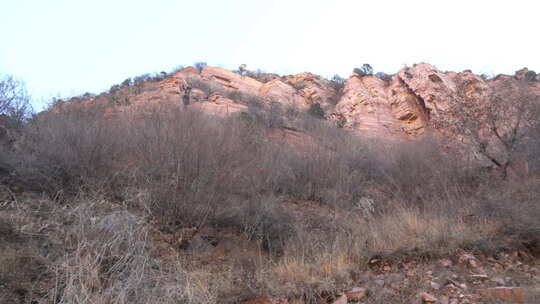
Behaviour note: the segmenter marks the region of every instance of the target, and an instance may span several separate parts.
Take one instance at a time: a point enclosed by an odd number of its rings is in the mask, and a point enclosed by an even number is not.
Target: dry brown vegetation
[[[446,119],[439,122],[441,128],[450,133],[461,138],[466,144],[493,165],[501,169],[504,178],[506,178],[508,171],[513,164],[521,160],[520,150],[531,150],[532,138],[538,137],[530,132],[538,132],[538,119],[540,115],[540,100],[538,95],[527,88],[529,80],[517,80],[511,79],[501,80],[496,90],[492,87],[481,87],[476,79],[471,80],[463,80],[457,83],[460,94],[450,103]]]
[[[300,115],[295,124],[316,138],[317,145],[299,149],[269,137],[271,114],[256,115],[255,111],[222,119],[187,110],[181,107],[161,105],[143,112],[123,112],[113,116],[104,115],[105,109],[98,106],[70,107],[63,111],[47,111],[35,116],[25,124],[17,145],[3,160],[10,163],[10,175],[5,178],[5,187],[19,189],[5,200],[5,214],[19,214],[21,209],[32,216],[0,221],[1,257],[10,261],[1,263],[0,277],[13,276],[0,291],[14,293],[14,303],[233,303],[257,294],[278,295],[313,303],[349,286],[354,271],[367,268],[374,256],[391,261],[424,260],[451,254],[464,249],[492,254],[510,247],[534,247],[540,234],[540,179],[535,169],[509,180],[501,180],[487,170],[465,163],[442,151],[436,140],[428,138],[411,143],[376,140],[353,136],[327,122]],[[518,155],[537,164],[538,132],[530,128],[529,144]],[[20,197],[25,191],[44,195],[26,199]],[[32,268],[14,273],[16,265],[25,265]],[[226,253],[216,258],[218,248]]]

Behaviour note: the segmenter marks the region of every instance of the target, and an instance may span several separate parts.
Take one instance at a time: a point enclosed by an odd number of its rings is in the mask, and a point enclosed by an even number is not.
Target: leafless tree
[[[0,114],[6,115],[11,118],[15,122],[22,122],[28,115],[31,112],[30,97],[23,82],[15,79],[11,76],[0,77]]]
[[[477,153],[502,170],[503,178],[507,176],[509,167],[516,159],[520,147],[525,143],[530,131],[537,123],[540,116],[540,97],[532,91],[525,80],[509,79],[502,80],[495,86],[482,86],[475,80],[466,80],[458,83],[458,94],[449,104],[448,115],[442,127],[466,143],[471,144]]]

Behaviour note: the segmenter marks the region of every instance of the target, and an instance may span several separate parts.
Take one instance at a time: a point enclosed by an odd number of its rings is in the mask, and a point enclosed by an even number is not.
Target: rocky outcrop
[[[392,114],[392,108],[391,103],[387,95],[386,84],[384,81],[374,76],[361,77],[354,74],[345,85],[343,95],[337,105],[333,117],[336,119],[345,119],[345,126],[354,130],[366,132],[367,131],[399,134],[399,121]]]
[[[201,77],[203,80],[216,82],[222,86],[226,89],[230,90],[241,91],[242,93],[258,95],[259,91],[263,84],[255,79],[245,76],[243,76],[228,70],[216,67],[205,67],[201,73]]]
[[[354,75],[347,81],[344,89],[344,93],[336,106],[336,110],[331,117],[337,120],[342,120],[346,121],[345,126],[352,129],[364,132],[387,133],[398,135],[417,136],[423,133],[428,121],[426,108],[423,103],[422,98],[415,94],[403,81],[398,75],[393,76],[389,83],[375,76],[366,76],[362,77]]]
[[[449,104],[456,93],[457,88],[456,85],[449,76],[439,71],[431,65],[423,63],[421,64],[417,64],[410,68],[402,68],[398,74],[401,80],[420,100],[428,113],[432,113],[436,115],[448,109]]]
[[[293,106],[302,109],[307,109],[312,103],[319,103],[325,109],[331,109],[337,98],[337,94],[331,86],[331,82],[311,73],[304,73],[288,76],[281,78],[275,78],[265,83],[260,82],[250,77],[241,75],[224,69],[213,67],[206,67],[201,71],[200,78],[204,81],[214,82],[222,86],[226,90],[255,96],[261,99],[262,102],[274,102],[287,106]]]
[[[401,69],[388,83],[373,76],[367,76],[361,77],[354,75],[347,81],[343,95],[336,106],[335,111],[331,116],[335,120],[347,121],[344,127],[363,132],[379,133],[383,130],[387,133],[416,137],[424,133],[426,129],[433,127],[441,132],[440,127],[456,119],[455,112],[450,111],[451,105],[461,98],[466,98],[476,103],[483,103],[491,92],[507,92],[518,88],[518,81],[525,81],[525,89],[531,93],[540,96],[540,81],[535,73],[526,69],[518,71],[515,76],[508,76],[502,75],[488,80],[469,71],[459,73],[451,72],[442,72],[429,64],[422,63]]]
[[[218,94],[213,94],[208,98],[207,102],[195,102],[190,105],[190,107],[197,109],[205,113],[225,117],[233,113],[246,112],[248,108],[246,105],[240,104],[228,98],[226,98]]]
[[[401,129],[406,135],[413,136],[417,136],[422,134],[427,124],[428,119],[425,107],[422,100],[409,89],[397,75],[392,77],[392,81],[387,90],[387,94],[390,101],[392,114],[399,122]]]
[[[264,84],[260,89],[257,95],[265,99],[263,100],[276,102],[280,104],[290,106],[294,106],[300,108],[307,108],[307,100],[298,93],[297,90],[290,85],[281,81],[282,80],[274,79]]]
[[[509,87],[517,88],[518,82],[525,83],[526,89],[532,94],[540,95],[540,76],[527,69],[518,70],[514,76],[500,75],[492,79],[476,75],[470,71],[457,72],[443,72],[428,63],[420,63],[402,69],[392,77],[383,79],[370,75],[362,77],[355,74],[348,79],[342,88],[336,83],[317,75],[307,72],[281,77],[274,75],[268,82],[262,82],[251,77],[216,67],[206,67],[201,70],[191,67],[184,68],[157,83],[149,82],[137,87],[122,88],[120,96],[109,96],[109,101],[118,107],[150,103],[165,102],[188,106],[210,114],[223,116],[247,110],[249,103],[258,102],[263,106],[271,103],[306,111],[314,104],[318,103],[323,110],[327,119],[334,120],[339,126],[360,133],[376,135],[387,134],[396,137],[417,138],[430,128],[441,132],[442,127],[455,119],[449,108],[459,98],[466,97],[481,104],[489,92],[507,92]],[[105,101],[105,97],[87,99],[82,102]]]
[[[319,103],[325,111],[334,107],[338,100],[338,93],[332,82],[320,76],[307,72],[296,74],[297,75],[291,75],[284,77],[284,81],[288,83],[299,91],[300,95],[305,98],[308,104]]]

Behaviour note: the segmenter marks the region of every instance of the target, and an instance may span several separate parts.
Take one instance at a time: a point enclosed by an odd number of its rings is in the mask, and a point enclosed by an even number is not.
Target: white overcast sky
[[[393,73],[406,64],[429,62],[441,69],[460,71],[468,68],[478,73],[511,74],[524,66],[540,72],[539,30],[540,1],[519,0],[493,1],[474,0],[432,1],[411,0],[407,1],[287,0],[150,0],[0,0],[0,74],[11,74],[25,81],[39,108],[45,99],[59,94],[64,97],[89,91],[97,93],[126,78],[149,72],[168,71],[178,65],[189,65],[198,60],[233,69],[244,62],[250,68],[285,74],[309,71],[327,76],[338,74],[347,77],[354,68],[368,62],[378,71]]]

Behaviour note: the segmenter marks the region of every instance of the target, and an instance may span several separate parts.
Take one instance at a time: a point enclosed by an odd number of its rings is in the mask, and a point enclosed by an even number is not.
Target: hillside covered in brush
[[[374,74],[368,64],[357,70],[347,79],[328,79],[308,72],[289,76],[247,70],[242,65],[237,72],[200,64],[153,76],[145,75],[129,79],[100,95],[90,94],[54,102],[41,113],[28,113],[28,98],[20,83],[5,77],[0,84],[0,303],[353,303],[538,303],[540,278],[540,75],[526,69],[490,78],[467,72],[444,72],[422,62],[392,75]]]

